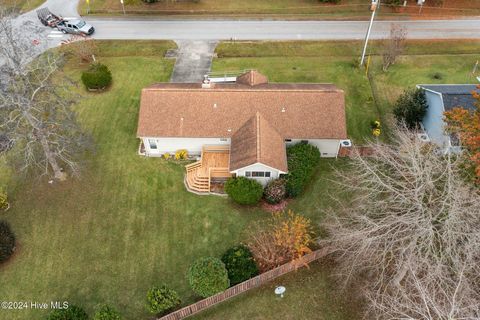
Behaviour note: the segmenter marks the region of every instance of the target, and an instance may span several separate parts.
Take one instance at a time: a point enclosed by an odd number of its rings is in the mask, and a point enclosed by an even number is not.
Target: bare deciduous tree
[[[74,174],[78,174],[79,170],[78,164],[75,160],[77,153],[83,151],[87,140],[78,126],[71,108],[74,101],[71,91],[72,83],[62,76],[60,70],[63,62],[62,55],[51,51],[43,53],[44,49],[39,32],[33,24],[20,23],[5,12],[0,12],[0,131],[14,142],[14,149],[20,156],[20,167],[25,170],[40,167],[44,174],[52,173],[57,180],[65,180],[67,168]]]
[[[98,48],[95,40],[91,38],[87,38],[83,36],[79,35],[73,35],[69,40],[68,51],[72,54],[76,56],[83,62],[90,63],[95,61],[95,56],[98,52]]]
[[[393,145],[372,142],[373,156],[366,158],[357,155],[352,159],[350,171],[338,172],[337,180],[345,194],[341,197],[337,195],[338,207],[330,220],[324,224],[330,235],[325,243],[337,249],[337,254],[345,279],[362,279],[369,305],[369,318],[384,319],[420,319],[431,320],[478,319],[480,315],[480,197],[476,188],[464,180],[460,160],[452,155],[443,155],[433,146],[421,142],[415,133],[397,129]]]
[[[396,24],[392,24],[390,31],[390,38],[385,41],[383,55],[383,71],[387,71],[389,67],[395,63],[397,59],[403,52],[405,47],[406,41],[407,31],[403,26]]]

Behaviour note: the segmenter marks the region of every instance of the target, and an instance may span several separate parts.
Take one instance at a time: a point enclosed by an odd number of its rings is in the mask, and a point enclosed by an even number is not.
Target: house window
[[[150,148],[151,149],[152,149],[156,150],[157,148],[157,143],[155,139],[148,139],[149,144]]]
[[[283,141],[288,142],[292,142],[292,139],[286,139]]]
[[[246,177],[265,177],[269,178],[271,176],[271,172],[255,171],[246,171],[245,174]]]

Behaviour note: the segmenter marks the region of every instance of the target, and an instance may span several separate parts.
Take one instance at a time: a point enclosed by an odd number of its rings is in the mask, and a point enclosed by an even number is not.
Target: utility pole
[[[123,14],[125,15],[126,14],[125,9],[124,0],[120,0],[122,6]]]
[[[370,35],[373,24],[374,19],[376,12],[377,9],[380,4],[380,0],[372,0],[372,14],[371,18],[367,32],[365,40],[365,42],[361,59],[360,65],[363,66],[365,59],[366,52]]]

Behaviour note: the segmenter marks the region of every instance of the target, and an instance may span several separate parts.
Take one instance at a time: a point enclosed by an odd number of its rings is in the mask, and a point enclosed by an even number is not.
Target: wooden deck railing
[[[188,188],[197,192],[211,192],[211,182],[212,178],[227,178],[231,176],[228,167],[209,167],[209,161],[205,159],[205,155],[209,153],[213,154],[216,153],[228,154],[230,150],[230,145],[204,145],[202,148],[202,153],[201,160],[187,165],[185,166],[187,174],[186,179]],[[223,165],[228,165],[228,163],[224,163]],[[209,155],[210,158],[213,155]]]
[[[202,165],[201,161],[196,161],[196,162],[186,165],[185,167],[187,171],[187,172],[193,169],[201,166]]]
[[[202,157],[204,152],[219,152],[230,151],[230,146],[228,145],[204,145],[202,148]]]

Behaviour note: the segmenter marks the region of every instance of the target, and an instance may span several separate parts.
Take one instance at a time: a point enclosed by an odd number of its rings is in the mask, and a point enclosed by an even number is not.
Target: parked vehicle
[[[73,19],[67,20],[50,12],[48,8],[42,8],[37,11],[37,15],[42,24],[49,27],[56,28],[60,31],[64,33],[84,35],[91,35],[95,31],[94,27],[87,23],[83,20],[79,19]]]
[[[61,22],[57,24],[57,29],[62,32],[66,34],[66,33],[75,34],[92,35],[95,30],[93,26],[80,19],[74,19],[72,20],[64,20]]]
[[[56,27],[58,23],[62,22],[63,20],[62,18],[50,12],[48,8],[42,8],[36,11],[39,19],[43,25],[53,27],[51,28]]]

